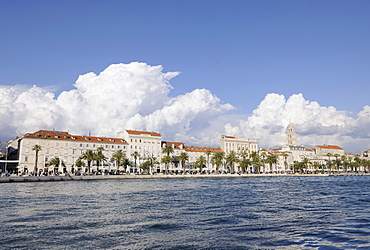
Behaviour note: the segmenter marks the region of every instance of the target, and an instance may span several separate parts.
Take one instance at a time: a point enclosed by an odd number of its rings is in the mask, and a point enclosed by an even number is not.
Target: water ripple
[[[349,176],[347,177],[303,177],[184,179],[125,180],[29,183],[2,183],[0,194],[0,229],[1,249],[257,249],[370,249],[370,176]]]

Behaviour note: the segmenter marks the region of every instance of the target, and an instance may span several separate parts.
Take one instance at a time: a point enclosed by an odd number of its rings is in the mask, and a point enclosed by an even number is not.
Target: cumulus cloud
[[[180,72],[171,72],[163,73],[163,66],[151,66],[144,63],[133,62],[129,64],[117,64],[111,65],[98,75],[94,73],[88,73],[80,76],[74,85],[74,89],[62,92],[56,99],[54,94],[38,87],[26,88],[21,86],[1,87],[0,92],[0,113],[2,120],[10,122],[0,124],[0,134],[7,139],[41,129],[50,129],[54,128],[80,134],[87,134],[90,130],[94,135],[105,136],[113,136],[119,131],[130,129],[144,130],[161,132],[165,139],[188,138],[196,137],[200,130],[198,127],[200,123],[206,124],[219,115],[235,107],[229,104],[221,104],[220,100],[207,89],[197,89],[192,92],[170,98],[169,94],[172,88],[169,82],[172,78],[177,76]]]
[[[344,111],[340,111],[331,106],[323,107],[318,102],[306,100],[301,93],[286,98],[279,94],[268,94],[251,115],[232,115],[227,112],[235,108],[230,104],[224,103],[208,89],[198,89],[170,98],[171,85],[170,80],[177,76],[180,72],[163,72],[162,66],[151,66],[144,63],[133,62],[129,64],[112,64],[99,74],[89,73],[79,76],[72,90],[62,92],[58,97],[46,89],[35,86],[0,86],[0,139],[9,140],[28,132],[34,132],[40,129],[54,129],[68,131],[75,134],[91,134],[99,136],[114,136],[120,131],[131,129],[161,132],[164,140],[182,141],[189,145],[218,146],[220,134],[236,135],[259,140],[261,147],[282,146],[285,142],[285,129],[290,121],[294,124],[298,137],[298,143],[306,145],[325,144],[335,144],[353,150],[362,150],[370,148],[370,106],[366,106],[353,119]]]
[[[370,124],[370,106],[365,106],[363,110],[358,114],[357,119],[351,117],[344,111],[340,111],[331,106],[327,107],[320,106],[318,102],[305,100],[302,94],[294,94],[287,99],[282,95],[272,93],[267,95],[260,104],[246,120],[240,120],[235,124],[227,123],[224,127],[227,134],[238,135],[258,139],[262,147],[271,147],[285,144],[285,130],[290,121],[293,123],[298,137],[296,143],[305,145],[334,144],[354,150],[362,150],[370,147],[370,136],[368,128]]]

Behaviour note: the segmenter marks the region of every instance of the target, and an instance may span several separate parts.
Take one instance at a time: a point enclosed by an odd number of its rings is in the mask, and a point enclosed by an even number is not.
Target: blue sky
[[[143,62],[149,65],[163,65],[163,72],[178,71],[182,73],[169,82],[174,88],[169,95],[174,97],[201,88],[208,89],[224,103],[229,103],[237,108],[229,113],[244,115],[251,114],[269,92],[283,95],[287,98],[293,94],[302,93],[306,100],[316,101],[322,106],[332,106],[354,117],[369,103],[370,83],[370,1],[226,1],[53,1],[23,1],[1,0],[0,5],[0,85],[13,86],[19,84],[45,88],[58,95],[63,91],[71,90],[78,76],[90,72],[98,74],[112,64],[120,63]]]
[[[306,98],[327,106],[332,105],[340,109],[356,113],[368,102],[370,89],[370,1],[364,1],[89,1],[4,1],[0,3],[1,40],[0,85],[35,84],[39,86],[55,86],[59,91],[70,89],[79,75],[92,71],[98,73],[113,63],[138,61],[154,65],[164,65],[164,71],[179,71],[183,73],[172,81],[174,95],[198,88],[209,88],[223,101],[232,103],[244,112],[250,111],[270,92],[280,93],[288,96],[294,93],[303,93]]]

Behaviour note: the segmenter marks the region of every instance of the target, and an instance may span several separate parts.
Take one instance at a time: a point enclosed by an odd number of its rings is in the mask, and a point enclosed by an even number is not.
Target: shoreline
[[[77,181],[100,180],[142,179],[160,179],[183,178],[242,178],[265,177],[317,177],[340,176],[361,176],[370,175],[369,173],[350,173],[346,174],[240,174],[222,174],[218,175],[206,174],[198,175],[200,174],[192,175],[165,175],[161,174],[155,175],[101,175],[79,176],[24,176],[26,177],[20,176],[0,177],[0,183],[27,182],[37,182],[60,181]]]

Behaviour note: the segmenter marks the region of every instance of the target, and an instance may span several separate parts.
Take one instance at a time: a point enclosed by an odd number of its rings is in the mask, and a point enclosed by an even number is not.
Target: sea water
[[[331,177],[267,177],[245,178],[209,178],[110,180],[51,182],[0,183],[0,249],[370,249],[370,176],[333,176]]]

